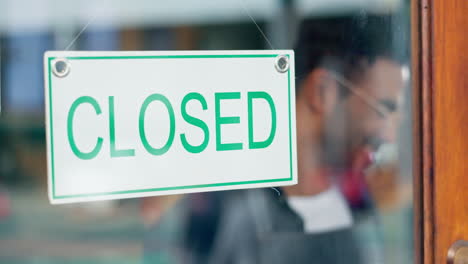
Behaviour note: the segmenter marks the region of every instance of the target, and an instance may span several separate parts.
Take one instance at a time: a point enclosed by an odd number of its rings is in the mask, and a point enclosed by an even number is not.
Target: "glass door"
[[[225,0],[207,3],[196,1],[89,1],[73,2],[8,0],[0,3],[1,91],[0,146],[0,262],[15,263],[382,263],[412,263],[414,256],[413,199],[412,110],[410,0],[336,1],[274,0],[253,1]],[[256,50],[261,49],[293,49],[295,53],[296,115],[298,184],[286,187],[209,192],[61,205],[51,205],[47,198],[47,174],[43,66],[42,60],[45,50]],[[148,177],[158,175],[158,171],[147,171]]]

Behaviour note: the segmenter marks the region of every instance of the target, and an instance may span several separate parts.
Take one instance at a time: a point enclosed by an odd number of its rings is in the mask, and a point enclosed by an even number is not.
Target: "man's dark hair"
[[[394,33],[390,16],[371,16],[364,14],[359,14],[351,16],[319,19],[311,19],[303,21],[299,28],[297,44],[295,49],[297,89],[300,89],[300,85],[309,72],[318,67],[321,67],[332,71],[352,81],[357,80],[367,67],[375,62],[376,58],[382,57],[390,59],[397,62],[401,62],[401,58],[399,58],[394,51],[393,38]],[[347,93],[347,89],[339,89],[343,95]]]

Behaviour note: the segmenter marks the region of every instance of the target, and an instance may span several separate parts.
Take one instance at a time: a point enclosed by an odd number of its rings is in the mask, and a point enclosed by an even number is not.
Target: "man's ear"
[[[327,114],[331,112],[335,107],[337,103],[338,99],[338,84],[332,76],[328,70],[321,68],[317,68],[309,73],[302,84],[301,91],[306,101],[308,106],[314,111],[323,114]]]

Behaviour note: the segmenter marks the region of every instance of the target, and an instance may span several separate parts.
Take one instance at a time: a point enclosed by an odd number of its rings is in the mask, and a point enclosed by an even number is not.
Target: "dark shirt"
[[[177,263],[237,264],[278,263],[285,264],[305,263],[348,264],[361,263],[360,253],[351,229],[345,229],[329,232],[309,234],[305,233],[303,221],[288,205],[285,195],[279,189],[265,188],[260,189],[218,192],[210,194],[211,199],[216,199],[215,206],[211,203],[207,208],[215,210],[208,215],[209,219],[201,220],[199,213],[194,213],[191,205],[195,199],[195,195],[188,195],[167,212],[159,222],[146,232],[144,263]],[[198,215],[199,220],[195,221],[193,215]]]
[[[284,194],[273,189],[258,189],[232,192],[228,195],[226,203],[223,209],[223,214],[220,220],[219,232],[213,248],[213,253],[210,263],[223,263],[232,264],[243,263],[314,263],[347,264],[362,263],[358,247],[351,229],[345,229],[321,233],[308,234],[304,232],[302,219],[289,207]]]

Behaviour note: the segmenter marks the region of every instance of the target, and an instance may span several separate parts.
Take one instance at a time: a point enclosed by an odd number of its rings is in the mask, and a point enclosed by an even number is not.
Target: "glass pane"
[[[413,263],[412,155],[410,59],[410,0],[316,0],[273,0],[251,1],[236,0],[204,1],[95,1],[7,0],[0,2],[0,86],[1,90],[0,145],[0,263]],[[177,50],[294,49],[296,62],[296,95],[297,145],[299,184],[290,187],[210,192],[51,206],[47,198],[46,143],[44,119],[43,54],[45,50]],[[158,172],[148,172],[149,177]]]

